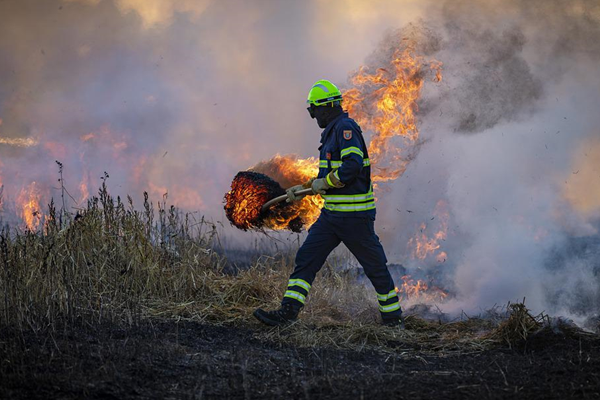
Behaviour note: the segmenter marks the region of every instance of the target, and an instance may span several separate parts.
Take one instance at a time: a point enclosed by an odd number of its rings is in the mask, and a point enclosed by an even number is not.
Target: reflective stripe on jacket
[[[342,113],[326,127],[321,136],[319,168],[319,178],[325,178],[329,172],[334,171],[335,175],[345,186],[341,188],[331,188],[322,196],[325,200],[324,211],[331,215],[344,216],[363,216],[375,214],[375,203],[370,174],[370,162],[366,145],[360,127],[353,119],[349,118],[347,113]]]

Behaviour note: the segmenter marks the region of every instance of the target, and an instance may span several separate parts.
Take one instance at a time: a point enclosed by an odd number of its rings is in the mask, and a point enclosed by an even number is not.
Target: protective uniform
[[[398,321],[402,313],[393,280],[387,268],[387,260],[382,246],[374,230],[375,212],[375,202],[370,174],[371,170],[367,147],[358,124],[344,112],[327,125],[321,135],[319,170],[318,178],[325,178],[331,187],[323,196],[325,203],[319,218],[309,230],[308,236],[296,255],[296,267],[290,278],[282,303],[285,308],[298,310],[304,305],[314,279],[328,256],[342,241],[357,259],[375,288],[381,314],[384,321]],[[335,93],[327,101],[337,101],[341,99],[339,92]],[[318,81],[315,86],[323,84],[328,81]]]

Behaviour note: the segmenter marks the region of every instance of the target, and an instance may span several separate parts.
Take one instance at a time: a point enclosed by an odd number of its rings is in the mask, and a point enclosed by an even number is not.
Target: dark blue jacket
[[[325,178],[329,172],[334,171],[336,176],[345,186],[341,188],[331,188],[322,196],[326,201],[322,212],[335,216],[375,216],[375,205],[370,174],[371,168],[366,144],[359,126],[353,119],[349,118],[347,113],[343,113],[327,125],[322,133],[321,138],[319,170],[318,178]]]

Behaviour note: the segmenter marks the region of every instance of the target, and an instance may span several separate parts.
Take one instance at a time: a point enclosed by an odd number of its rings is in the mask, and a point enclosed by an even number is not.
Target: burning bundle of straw
[[[275,181],[266,175],[252,171],[242,171],[237,174],[232,182],[230,191],[224,197],[226,216],[233,225],[242,230],[266,228],[277,229],[289,229],[295,232],[300,232],[305,223],[298,215],[298,204],[291,204],[282,202],[264,211],[262,209],[263,205],[274,198],[285,194],[285,190]]]

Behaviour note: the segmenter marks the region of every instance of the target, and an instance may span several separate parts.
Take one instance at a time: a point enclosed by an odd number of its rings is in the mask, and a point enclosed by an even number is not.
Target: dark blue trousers
[[[323,211],[318,219],[309,230],[307,238],[297,253],[295,261],[296,266],[289,280],[288,287],[281,304],[291,304],[294,308],[299,309],[303,306],[317,273],[321,268],[329,255],[342,241],[357,259],[376,290],[380,310],[383,319],[397,319],[402,313],[393,280],[386,265],[387,261],[384,250],[374,229],[374,216],[332,216]]]

